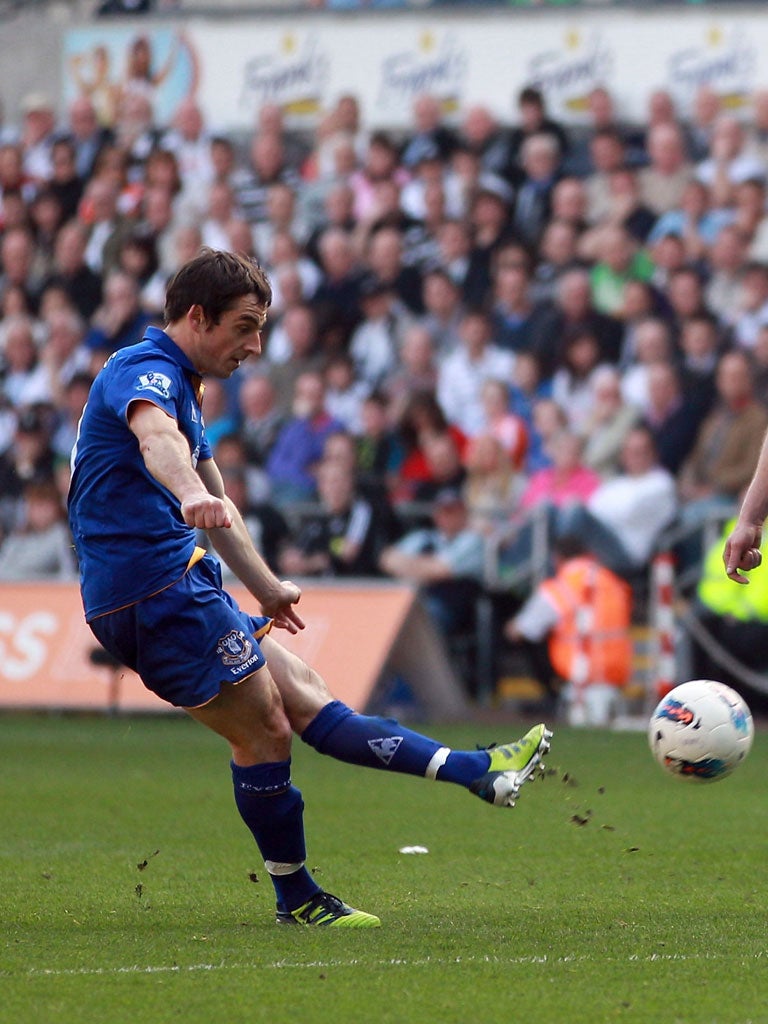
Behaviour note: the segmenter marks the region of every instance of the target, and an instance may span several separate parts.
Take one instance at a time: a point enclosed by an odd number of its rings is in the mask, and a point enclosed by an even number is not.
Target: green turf
[[[571,1024],[611,1021],[739,1024],[768,1021],[768,919],[764,884],[768,858],[767,744],[764,733],[735,777],[708,787],[668,780],[652,760],[642,735],[557,730],[549,763],[556,771],[525,789],[514,811],[494,809],[454,787],[342,766],[297,744],[294,777],[305,794],[311,865],[324,886],[383,918],[382,930],[355,932],[279,928],[272,923],[273,893],[248,834],[233,809],[226,752],[220,740],[184,718],[116,719],[0,716],[0,846],[3,937],[0,964],[0,1020],[5,1024],[137,1024],[172,1021],[199,1024],[318,1022],[381,1024],[465,1024],[482,1020]],[[510,739],[516,730],[471,726],[437,730],[453,745]],[[429,855],[401,855],[400,846],[428,846]]]

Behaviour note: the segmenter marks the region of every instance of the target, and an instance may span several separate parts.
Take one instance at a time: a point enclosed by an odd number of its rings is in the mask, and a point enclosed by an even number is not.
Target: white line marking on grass
[[[359,958],[300,961],[282,959],[269,963],[207,963],[187,965],[138,965],[98,968],[85,968],[55,969],[31,968],[23,974],[28,977],[100,976],[170,973],[186,973],[257,969],[279,970],[284,969],[325,969],[361,966],[374,967],[411,967],[490,964],[523,966],[528,965],[553,965],[589,962],[647,963],[664,962],[751,960],[763,959],[768,950],[746,955],[740,954],[730,957],[715,953],[695,954],[673,953],[631,954],[625,957],[604,957],[596,958],[585,955],[547,956],[524,956],[507,958],[491,956],[428,957],[409,960],[397,958],[370,961]],[[12,977],[16,972],[1,970],[0,977]]]

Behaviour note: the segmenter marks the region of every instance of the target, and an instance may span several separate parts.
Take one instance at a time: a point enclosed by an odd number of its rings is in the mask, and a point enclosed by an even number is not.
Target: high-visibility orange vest
[[[552,667],[564,679],[583,685],[593,682],[609,683],[621,687],[629,681],[632,667],[632,645],[630,635],[632,597],[630,585],[591,558],[586,556],[570,559],[564,563],[553,578],[542,582],[541,589],[559,613],[559,620],[551,632],[548,647]]]

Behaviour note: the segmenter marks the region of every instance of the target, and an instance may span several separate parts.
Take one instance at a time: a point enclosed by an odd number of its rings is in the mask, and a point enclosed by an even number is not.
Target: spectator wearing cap
[[[49,97],[41,92],[31,92],[22,99],[21,110],[23,116],[21,137],[24,171],[35,182],[42,183],[50,179],[52,169],[51,156],[51,147],[54,139],[55,119],[54,107]]]
[[[487,300],[491,286],[491,265],[494,251],[511,236],[510,216],[513,193],[509,186],[501,187],[496,183],[481,179],[478,189],[472,200],[469,213],[469,222],[472,235],[472,245],[469,255],[469,262],[463,288],[464,300],[468,306],[480,306]]]
[[[403,305],[397,298],[394,291],[388,284],[371,274],[363,279],[360,289],[360,301],[363,318],[353,331],[349,350],[354,362],[356,375],[371,389],[378,387],[396,369],[397,361],[398,340],[402,331],[411,319]]]
[[[53,481],[55,472],[55,457],[51,443],[51,433],[42,408],[27,407],[18,411],[13,442],[9,449],[0,456],[0,533],[4,534],[17,525],[20,508],[20,501],[24,488],[27,484]]]
[[[431,526],[412,531],[382,552],[379,564],[383,572],[396,579],[416,585],[436,625],[447,635],[469,625],[474,614],[474,599],[484,574],[484,543],[482,535],[470,527],[467,507],[460,489],[444,488],[437,493],[433,502]]]

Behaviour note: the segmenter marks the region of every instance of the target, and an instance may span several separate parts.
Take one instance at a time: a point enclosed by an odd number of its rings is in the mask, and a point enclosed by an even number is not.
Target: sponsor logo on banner
[[[169,399],[172,383],[171,379],[165,374],[155,371],[149,371],[139,375],[136,390],[141,391],[149,390],[154,392],[163,398]]]
[[[719,26],[712,25],[706,31],[704,38],[673,51],[668,58],[670,88],[679,102],[688,104],[692,102],[698,89],[703,85],[707,85],[720,95],[722,103],[726,108],[737,109],[747,104],[754,88],[759,54],[757,46],[742,28],[736,27],[730,32],[724,32]]]
[[[331,57],[311,36],[301,37],[295,33],[289,32],[282,35],[277,52],[259,54],[249,59],[244,66],[240,100],[242,106],[255,109],[267,103],[276,103],[295,119],[316,116],[320,110],[330,71]]]
[[[586,111],[589,92],[597,85],[606,85],[611,77],[615,61],[615,53],[599,31],[586,34],[574,29],[567,29],[560,43],[534,53],[529,60],[527,80],[546,95],[548,103],[564,112],[577,115]]]
[[[471,55],[455,34],[448,32],[438,35],[431,31],[425,31],[420,34],[415,47],[409,46],[389,54],[381,63],[379,89],[376,104],[385,110],[395,111],[403,109],[409,111],[415,97],[423,93],[430,93],[440,99],[445,113],[451,113],[459,109]]]

